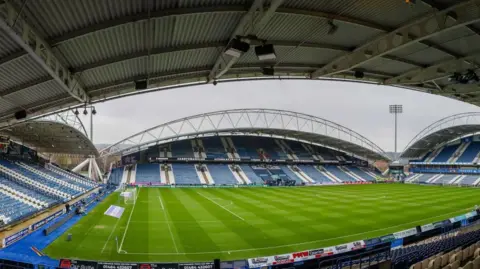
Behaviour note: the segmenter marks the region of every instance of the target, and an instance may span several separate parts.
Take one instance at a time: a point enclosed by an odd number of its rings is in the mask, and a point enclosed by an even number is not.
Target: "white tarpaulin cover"
[[[120,218],[122,215],[125,209],[125,208],[113,205],[112,204],[104,214],[110,216],[117,218]]]

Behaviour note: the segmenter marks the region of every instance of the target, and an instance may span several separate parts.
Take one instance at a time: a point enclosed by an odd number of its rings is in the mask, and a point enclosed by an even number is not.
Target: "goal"
[[[137,196],[136,189],[134,188],[129,188],[131,189],[127,189],[121,193],[121,196],[125,197],[124,198],[124,203],[127,204],[134,204],[136,201]]]

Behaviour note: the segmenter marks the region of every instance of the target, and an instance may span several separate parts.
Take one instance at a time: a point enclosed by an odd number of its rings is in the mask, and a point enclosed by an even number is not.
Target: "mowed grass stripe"
[[[64,257],[101,260],[136,261],[203,261],[218,258],[226,260],[280,254],[295,251],[335,245],[360,239],[365,239],[452,217],[473,209],[475,205],[480,203],[479,189],[473,188],[443,187],[393,184],[283,188],[241,188],[217,189],[213,188],[169,189],[146,188],[141,190],[130,224],[123,247],[129,254],[117,254],[114,237],[123,235],[132,206],[123,204],[116,193],[109,197],[92,212],[67,232],[73,232],[74,241],[68,243],[63,235],[46,249],[46,253],[56,258]],[[111,204],[127,207],[115,230],[116,219],[102,215]],[[176,254],[167,224],[169,224],[180,253]],[[111,240],[107,242],[103,255],[100,251],[111,233]],[[245,220],[239,219],[219,205],[227,208]],[[158,196],[163,198],[163,210]]]

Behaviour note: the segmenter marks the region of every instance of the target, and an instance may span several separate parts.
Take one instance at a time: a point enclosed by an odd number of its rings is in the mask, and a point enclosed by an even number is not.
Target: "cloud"
[[[394,87],[345,82],[282,80],[272,81],[249,81],[226,83],[221,83],[216,86],[210,85],[193,86],[121,98],[96,105],[98,113],[94,120],[94,143],[113,143],[148,128],[176,119],[202,113],[235,108],[264,108],[289,110],[309,114],[336,122],[358,132],[374,142],[386,151],[393,151],[394,129],[393,115],[389,114],[388,108],[389,104],[402,104],[405,112],[398,117],[398,146],[399,152],[422,129],[433,122],[449,115],[464,112],[480,112],[480,107],[439,96]]]

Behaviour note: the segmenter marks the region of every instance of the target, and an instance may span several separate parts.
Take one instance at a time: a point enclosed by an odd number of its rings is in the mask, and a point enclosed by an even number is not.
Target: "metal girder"
[[[236,36],[241,35],[245,36],[251,34],[255,34],[258,29],[262,29],[268,22],[273,16],[276,10],[282,4],[284,0],[272,0],[267,10],[263,12],[263,0],[255,0],[247,14],[244,15],[242,19],[233,32],[230,38],[229,42],[231,42]],[[229,70],[236,62],[238,58],[226,55],[223,49],[220,53],[208,77],[208,81],[212,81],[219,78]]]
[[[157,48],[152,49],[150,52],[146,51],[136,52],[114,57],[108,58],[100,61],[87,64],[71,69],[71,72],[74,74],[88,70],[133,59],[160,54],[178,52],[198,49],[211,48],[223,48],[228,42],[228,40],[221,42],[213,42],[198,44],[191,44],[180,46]],[[298,47],[321,49],[325,49],[346,52],[351,52],[349,48],[336,45],[313,43],[305,42],[299,45],[300,42],[292,41],[272,40],[268,42],[275,46]],[[394,56],[384,55],[383,58],[408,64],[419,67],[424,67],[424,66],[416,62]]]
[[[233,109],[200,114],[176,120],[153,127],[126,138],[102,150],[99,155],[103,157],[122,152],[137,151],[156,144],[160,141],[174,141],[188,137],[197,137],[206,134],[231,133],[258,133],[286,135],[296,137],[301,137],[329,143],[325,146],[340,145],[346,145],[337,149],[341,150],[347,148],[351,149],[353,154],[368,156],[374,158],[388,159],[384,151],[374,143],[363,136],[344,126],[321,118],[306,114],[290,111],[270,109]],[[120,147],[120,145],[131,145],[127,149]]]
[[[476,58],[480,56],[480,52],[475,52],[475,53],[456,59],[447,60],[437,64],[424,68],[415,69],[407,72],[398,76],[385,80],[385,84],[411,84],[422,83],[427,82],[446,77],[455,72],[462,72],[468,69],[475,69],[476,65],[471,60]]]
[[[65,91],[80,102],[84,103],[89,101],[88,96],[79,83],[65,66],[63,66],[53,53],[47,42],[41,38],[31,25],[29,25],[23,17],[10,3],[6,2],[2,7],[6,16],[5,18],[0,16],[0,27],[6,32],[9,37],[13,40],[27,52],[29,56],[33,58],[55,81],[60,84]]]
[[[448,6],[442,3],[435,2],[434,0],[421,0],[422,2],[439,11],[440,11],[449,7]],[[474,27],[470,25],[466,25],[467,28],[474,33],[478,35],[480,35],[480,30],[479,30]],[[452,19],[456,19],[454,17],[450,16]]]
[[[201,68],[195,67],[193,68],[181,69],[149,75],[150,80],[160,79],[163,77],[170,77],[174,75],[178,75],[168,80],[175,82],[185,77],[192,78],[202,78],[202,81],[206,81],[203,76],[204,72],[209,72],[212,68]],[[296,74],[302,72],[303,77],[306,78],[310,71],[317,69],[323,65],[318,65],[294,63],[285,63],[276,66],[280,73],[281,72],[287,73],[290,71]],[[249,64],[235,65],[229,70],[228,74],[236,75],[239,77],[246,77],[253,72],[260,72],[263,66],[260,62],[255,64]],[[119,85],[133,83],[133,81],[141,79],[146,79],[146,74],[144,75],[120,80],[107,83],[108,84],[98,85],[87,89],[89,93],[112,87],[118,86]],[[383,78],[387,78],[392,76],[391,74],[381,73],[375,71],[365,70],[366,75],[367,74],[377,75]],[[379,80],[377,83],[383,82]],[[353,74],[351,76],[353,79]]]
[[[358,48],[348,55],[340,57],[328,64],[324,67],[312,73],[311,77],[314,78],[322,76],[327,76],[352,69],[376,58],[395,51],[407,46],[413,43],[421,41],[444,32],[450,30],[480,21],[480,0],[471,0],[456,5],[436,13],[431,13],[407,25],[397,29]],[[450,17],[457,18],[451,23],[446,19]],[[416,36],[411,36],[413,32]]]

